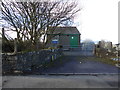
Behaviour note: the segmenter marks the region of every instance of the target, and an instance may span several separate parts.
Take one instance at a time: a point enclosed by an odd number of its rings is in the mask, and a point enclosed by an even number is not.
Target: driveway
[[[92,73],[118,73],[118,68],[112,65],[106,64],[96,61],[93,61],[90,59],[94,58],[95,60],[95,57],[87,57],[71,56],[64,56],[64,57],[56,62],[55,62],[53,66],[49,67],[42,71],[42,73],[82,73],[80,74],[87,73],[85,74]]]

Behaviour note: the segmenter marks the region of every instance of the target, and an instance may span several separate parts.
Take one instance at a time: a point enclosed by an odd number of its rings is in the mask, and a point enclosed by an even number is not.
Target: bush
[[[21,41],[17,42],[17,52],[26,52],[38,50],[42,49],[42,45],[39,41],[38,46],[38,47],[35,45],[31,44],[31,42],[29,41]],[[3,41],[2,44],[2,52],[5,53],[9,53],[7,52],[11,53],[14,52],[14,40],[10,40],[6,41]],[[37,48],[36,49],[36,47],[37,47]]]
[[[2,44],[2,51],[3,53],[12,52],[14,51],[14,41],[12,40],[8,40],[10,41],[3,41]]]

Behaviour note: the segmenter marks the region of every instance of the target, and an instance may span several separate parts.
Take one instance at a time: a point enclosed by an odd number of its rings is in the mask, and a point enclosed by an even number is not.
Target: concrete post
[[[15,38],[14,43],[14,54],[18,53],[17,52],[17,38]]]

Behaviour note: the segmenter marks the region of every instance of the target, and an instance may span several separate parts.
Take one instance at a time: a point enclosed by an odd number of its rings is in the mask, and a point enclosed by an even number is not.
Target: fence
[[[64,54],[64,55],[71,56],[94,56],[95,52],[94,53],[95,49],[95,45],[93,44],[81,44],[79,45],[75,45],[69,46],[71,45],[65,45],[63,46]]]
[[[10,73],[16,70],[19,71],[29,71],[31,72],[33,68],[40,68],[44,66],[44,65],[53,61],[62,56],[62,50],[60,49],[56,49],[52,50],[44,50],[31,52],[23,53],[19,53],[15,55],[11,55],[3,54],[2,57],[2,69],[3,73]]]

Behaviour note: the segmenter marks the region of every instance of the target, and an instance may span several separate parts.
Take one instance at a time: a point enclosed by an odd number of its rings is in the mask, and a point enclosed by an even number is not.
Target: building
[[[80,35],[81,35],[77,28],[75,27],[51,27],[50,30],[51,31],[47,33],[47,38],[51,40],[50,41],[47,45],[47,46],[52,47],[56,47],[58,45],[62,45],[64,49],[75,48],[79,46],[80,44]]]
[[[114,47],[117,51],[120,50],[120,44],[113,44],[113,49]]]
[[[99,45],[100,48],[104,48],[110,51],[111,50],[113,46],[112,47],[112,42],[99,41],[98,45]]]

